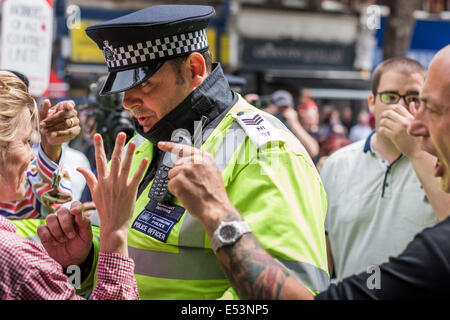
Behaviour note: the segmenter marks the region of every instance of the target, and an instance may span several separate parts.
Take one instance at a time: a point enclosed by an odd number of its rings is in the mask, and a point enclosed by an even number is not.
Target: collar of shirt
[[[9,232],[16,233],[16,229],[15,225],[10,222],[9,220],[2,216],[0,216],[0,230],[7,231]]]
[[[367,153],[368,151],[373,152],[371,146],[370,141],[371,143],[371,139],[373,135],[373,134],[377,131],[373,130],[366,139],[366,140],[363,151],[365,152],[363,153]]]
[[[371,140],[373,136],[376,131],[374,129],[366,139],[363,150],[364,153],[370,152],[372,155],[376,155],[377,157],[378,158],[382,160],[380,161],[388,167],[392,167],[396,162],[402,158],[403,158],[403,154],[400,154],[398,158],[392,163],[389,166],[389,163],[377,152],[371,148]]]
[[[367,138],[364,145],[364,150],[363,148],[364,153],[367,153],[368,151],[377,158],[382,160],[381,161],[382,165],[386,165],[386,169],[383,181],[381,198],[382,197],[383,199],[385,192],[385,188],[388,184],[386,183],[388,175],[393,167],[399,160],[403,158],[402,154],[390,164],[376,152],[371,148],[371,139],[374,134],[377,131],[373,130]]]

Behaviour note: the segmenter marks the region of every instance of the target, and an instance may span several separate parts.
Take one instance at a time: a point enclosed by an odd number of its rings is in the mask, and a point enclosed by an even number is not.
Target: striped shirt
[[[26,176],[25,187],[26,193],[25,197],[21,200],[9,202],[0,202],[0,215],[10,219],[21,219],[44,218],[50,213],[54,213],[58,209],[61,204],[68,202],[72,200],[71,184],[69,176],[63,169],[63,165],[54,163],[44,152],[40,144],[36,156],[27,169]]]

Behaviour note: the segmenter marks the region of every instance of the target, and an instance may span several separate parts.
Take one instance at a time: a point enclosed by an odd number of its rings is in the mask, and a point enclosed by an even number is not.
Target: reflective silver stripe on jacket
[[[226,279],[226,276],[222,270],[219,262],[213,253],[206,253],[204,248],[198,248],[180,247],[178,253],[159,252],[129,247],[129,255],[135,262],[135,273],[141,275],[149,276],[159,278],[164,278],[186,280],[211,280]],[[308,263],[295,261],[277,260],[281,263],[303,283],[312,290],[322,291],[329,287],[329,278],[326,272]]]
[[[326,271],[319,268],[311,264],[305,262],[278,260],[280,262],[299,280],[310,289],[321,292],[327,289],[330,283],[330,279]]]
[[[129,247],[129,255],[135,262],[135,274],[160,278],[164,278],[186,280],[206,280],[227,279],[222,270],[219,262],[213,252],[209,254],[205,252],[206,248],[201,248],[179,247],[179,253],[160,252]]]

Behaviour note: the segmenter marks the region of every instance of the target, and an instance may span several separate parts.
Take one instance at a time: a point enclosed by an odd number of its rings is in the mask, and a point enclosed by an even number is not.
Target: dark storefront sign
[[[354,58],[354,45],[329,44],[325,43],[297,41],[289,40],[279,40],[257,39],[244,38],[242,41],[243,50],[242,55],[242,68],[249,70],[261,70],[277,68],[280,69],[290,69],[294,68],[307,69],[324,69],[347,70],[352,70]]]

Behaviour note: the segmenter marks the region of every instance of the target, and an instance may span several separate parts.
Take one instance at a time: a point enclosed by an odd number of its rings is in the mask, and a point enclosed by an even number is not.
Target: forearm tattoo
[[[252,234],[244,234],[245,241],[240,241],[229,247],[225,246],[220,251],[220,259],[227,276],[235,290],[241,299],[267,299],[272,300],[279,299],[281,291],[286,281],[290,274],[283,266],[272,258],[259,244]]]

